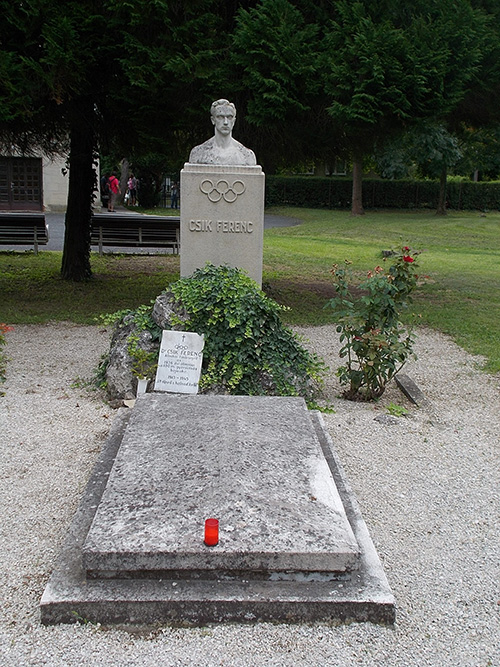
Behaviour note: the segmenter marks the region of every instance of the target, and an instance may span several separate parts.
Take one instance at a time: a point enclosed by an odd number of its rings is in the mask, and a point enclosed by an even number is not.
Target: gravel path
[[[162,628],[145,635],[87,625],[41,627],[37,606],[68,526],[114,414],[99,395],[83,386],[108,344],[109,333],[93,327],[57,324],[44,326],[20,326],[7,335],[10,361],[0,403],[1,456],[0,461],[0,536],[0,666],[47,665],[114,665],[125,666],[216,665],[407,666],[500,667],[500,453],[500,379],[479,372],[478,362],[443,336],[421,330],[417,344],[418,360],[405,369],[434,405],[435,414],[412,407],[392,384],[378,406],[350,403],[336,398],[338,387],[332,375],[327,386],[336,412],[324,417],[387,573],[398,604],[397,623],[393,629],[366,624],[333,627],[325,625],[225,625],[191,629]],[[338,363],[338,346],[333,326],[301,330],[315,347],[334,368]],[[386,425],[377,421],[391,401],[408,409],[410,414]]]

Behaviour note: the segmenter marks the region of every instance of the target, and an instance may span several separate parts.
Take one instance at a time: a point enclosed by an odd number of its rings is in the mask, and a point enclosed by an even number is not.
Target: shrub
[[[187,313],[187,318],[172,318],[175,326],[205,335],[204,361],[200,387],[201,391],[216,390],[233,394],[252,395],[266,394],[303,396],[310,404],[318,395],[325,366],[317,356],[308,352],[301,344],[299,337],[282,323],[279,313],[285,308],[266,296],[251,279],[239,270],[228,266],[216,267],[208,263],[205,268],[196,270],[192,276],[181,279],[169,287],[180,311]]]
[[[352,179],[348,177],[326,177],[322,178],[306,176],[285,176],[267,175],[266,180],[266,206],[291,206],[334,209],[349,209],[352,201]],[[439,191],[439,181],[410,179],[390,180],[375,178],[363,178],[363,206],[367,209],[384,209],[389,208],[412,209],[431,209],[437,207]],[[463,181],[455,182],[450,180],[447,185],[447,207],[456,210],[495,210],[499,209],[500,193],[500,182],[479,182]]]
[[[387,271],[378,265],[359,286],[361,294],[357,299],[353,299],[349,285],[349,270],[335,265],[332,270],[336,295],[326,304],[333,309],[342,345],[339,356],[347,362],[336,371],[342,385],[347,387],[343,395],[350,400],[374,400],[382,395],[387,384],[413,354],[412,349],[414,341],[413,334],[404,327],[400,319],[400,314],[411,302],[411,294],[417,284],[416,259],[418,254],[407,246],[394,252],[392,256],[392,264]]]
[[[109,355],[101,364],[99,375],[106,378],[108,393],[113,398],[122,398],[134,388],[130,376],[153,376],[156,369],[162,328],[196,332],[205,336],[202,372],[199,385],[200,390],[243,395],[274,395],[303,396],[310,406],[316,406],[316,400],[320,395],[322,375],[326,368],[323,362],[304,348],[299,337],[282,323],[279,315],[285,308],[267,297],[250,278],[237,269],[226,266],[216,267],[208,263],[205,268],[196,270],[191,277],[182,278],[171,286],[153,304],[141,306],[136,310],[121,311],[101,318],[104,323],[116,325]]]

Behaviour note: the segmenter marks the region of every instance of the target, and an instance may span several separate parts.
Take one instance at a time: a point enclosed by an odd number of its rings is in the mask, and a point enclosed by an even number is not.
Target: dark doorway
[[[0,157],[0,210],[43,210],[42,168],[42,158],[26,158]]]

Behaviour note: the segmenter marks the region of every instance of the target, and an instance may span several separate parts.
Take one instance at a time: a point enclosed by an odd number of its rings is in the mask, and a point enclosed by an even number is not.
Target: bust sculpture
[[[213,102],[211,106],[211,121],[215,128],[214,136],[202,144],[194,147],[190,152],[189,163],[213,165],[244,165],[251,166],[256,165],[256,158],[254,152],[241,144],[232,137],[232,132],[236,117],[236,109],[234,104],[225,99],[220,99]]]

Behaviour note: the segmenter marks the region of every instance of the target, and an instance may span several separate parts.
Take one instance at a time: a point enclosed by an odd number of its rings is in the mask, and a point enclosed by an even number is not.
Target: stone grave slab
[[[222,572],[227,576],[232,572],[344,572],[358,568],[359,550],[335,484],[303,400],[298,398],[223,396],[170,396],[149,394],[139,397],[83,550],[84,564],[88,572],[109,576],[132,571],[146,573],[193,570],[198,577],[211,571]],[[219,518],[221,539],[216,547],[203,545],[204,520],[209,517]]]
[[[395,601],[354,496],[319,413],[307,411],[301,399],[160,395],[141,396],[132,410],[120,409],[92,474],[39,606],[43,624],[70,623],[79,619],[106,624],[204,624],[212,622],[335,622],[366,621],[389,624],[395,621]],[[138,455],[137,442],[159,459],[175,461],[176,473],[188,480],[186,490],[178,489],[167,503],[169,465],[153,466],[149,455]],[[207,449],[202,457],[184,449],[184,471],[181,455],[170,456],[171,430],[179,436],[184,424],[184,439]],[[221,538],[217,548],[203,545],[203,522],[209,512],[221,520]],[[233,502],[220,496],[221,477],[227,477],[225,489],[232,493]],[[271,419],[275,440],[262,441]],[[276,455],[267,459],[261,451],[272,446]],[[123,482],[135,478],[135,495]],[[273,463],[283,457],[286,462],[280,472]],[[143,499],[137,492],[149,477]],[[166,512],[176,501],[179,505],[176,512]],[[255,466],[260,471],[257,479],[251,472]],[[180,416],[189,411],[194,420]],[[161,424],[160,434],[151,424]],[[246,473],[239,479],[238,469]],[[319,509],[330,519],[325,521]]]

